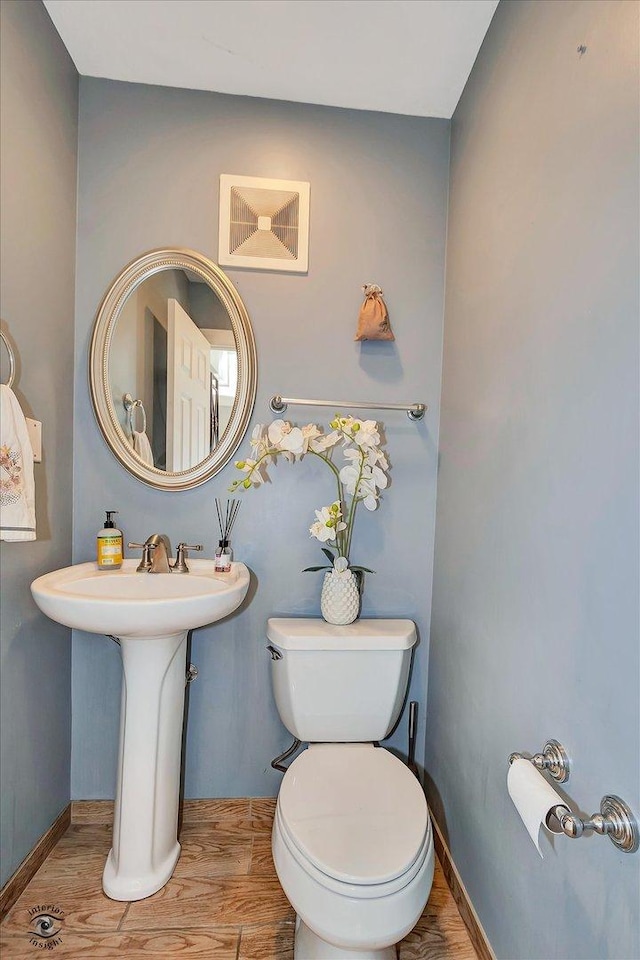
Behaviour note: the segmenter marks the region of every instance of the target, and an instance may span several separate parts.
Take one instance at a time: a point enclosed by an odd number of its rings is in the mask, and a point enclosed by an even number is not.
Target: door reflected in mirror
[[[109,358],[109,383],[112,400],[120,425],[134,449],[150,465],[169,472],[185,471],[206,459],[219,442],[229,423],[237,388],[237,349],[228,313],[216,294],[200,277],[188,270],[168,269],[157,273],[142,282],[125,300],[114,330]]]

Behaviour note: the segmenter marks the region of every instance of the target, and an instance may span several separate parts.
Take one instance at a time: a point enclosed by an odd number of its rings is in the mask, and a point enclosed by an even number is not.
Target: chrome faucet
[[[147,539],[144,544],[136,543],[129,543],[128,548],[140,548],[143,552],[141,561],[137,568],[137,572],[160,573],[189,573],[186,562],[187,550],[202,551],[202,545],[190,545],[183,542],[179,544],[175,563],[172,565],[168,562],[171,554],[171,542],[166,534],[154,534]]]
[[[182,542],[178,545],[176,558],[175,562],[171,569],[175,573],[188,573],[189,569],[186,562],[187,556],[187,550],[202,551],[203,547],[201,544],[192,545]]]
[[[171,554],[171,544],[167,534],[153,534],[146,540],[144,544],[134,543],[129,543],[128,548],[141,548],[143,552],[141,563],[137,566],[137,572],[160,573],[171,573],[171,568],[168,561]]]

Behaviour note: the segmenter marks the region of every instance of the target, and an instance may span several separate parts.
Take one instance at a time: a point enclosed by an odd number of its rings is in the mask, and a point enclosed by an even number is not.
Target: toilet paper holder
[[[557,740],[551,739],[546,742],[541,753],[537,753],[532,758],[524,757],[519,753],[512,753],[509,758],[509,765],[516,759],[528,759],[539,770],[546,770],[558,783],[564,783],[568,781],[570,774],[571,763],[565,748]]]
[[[586,831],[593,831],[598,834],[607,836],[622,852],[635,853],[640,847],[640,831],[637,819],[626,802],[614,795],[605,795],[601,800],[599,813],[592,814],[586,821],[574,813],[564,804],[559,804],[548,813],[557,819],[564,834],[571,838],[578,838]],[[532,757],[525,757],[520,753],[512,753],[509,758],[509,765],[517,759],[527,759],[539,770],[546,770],[558,783],[565,783],[569,779],[571,762],[565,748],[557,741],[552,739],[546,742],[541,753],[537,753]]]

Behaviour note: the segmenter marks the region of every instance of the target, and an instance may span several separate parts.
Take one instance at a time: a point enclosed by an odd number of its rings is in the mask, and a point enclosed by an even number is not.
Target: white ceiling
[[[46,7],[80,74],[119,80],[421,116],[451,118],[499,0],[43,0]]]

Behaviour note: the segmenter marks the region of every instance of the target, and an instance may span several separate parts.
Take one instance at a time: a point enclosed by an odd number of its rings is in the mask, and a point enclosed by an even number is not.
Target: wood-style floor
[[[0,929],[0,957],[4,960],[22,960],[46,953],[61,958],[124,958],[134,960],[293,960],[294,913],[279,886],[271,856],[271,830],[275,801],[270,799],[186,801],[180,837],[182,852],[173,877],[163,889],[148,899],[128,904],[111,900],[102,893],[101,875],[110,845],[112,804],[99,802],[74,805],[72,824],[7,915]],[[429,903],[415,929],[399,944],[399,960],[476,960],[476,955],[438,864]],[[47,940],[33,936],[38,910],[55,916],[54,906],[65,913],[57,934]]]

